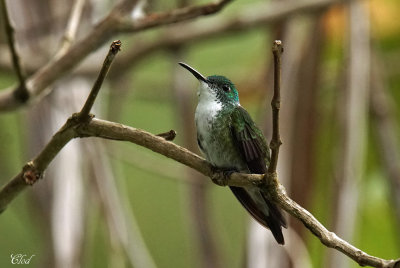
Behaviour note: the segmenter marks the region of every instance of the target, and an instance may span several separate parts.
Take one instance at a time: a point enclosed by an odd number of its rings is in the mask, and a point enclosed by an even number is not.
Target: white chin
[[[215,97],[215,95],[213,91],[209,86],[208,84],[202,81],[200,81],[200,84],[198,90],[198,96],[204,95],[202,96],[206,97],[207,95],[207,98],[214,97]]]

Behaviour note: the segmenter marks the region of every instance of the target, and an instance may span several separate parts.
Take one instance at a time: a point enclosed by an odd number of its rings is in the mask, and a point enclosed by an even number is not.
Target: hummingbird
[[[197,132],[197,143],[205,158],[216,168],[227,174],[234,172],[238,172],[258,174],[265,174],[270,161],[270,150],[262,131],[258,128],[246,110],[240,105],[238,92],[234,84],[228,78],[218,75],[214,75],[206,77],[185,63],[181,62],[179,64],[193,74],[200,83],[198,90],[198,102],[195,113],[195,121]],[[282,232],[282,227],[287,228],[286,221],[280,209],[273,203],[266,198],[266,193],[257,186],[239,187],[230,186],[231,191],[241,204],[257,222],[271,231],[277,243],[284,245],[284,238]]]

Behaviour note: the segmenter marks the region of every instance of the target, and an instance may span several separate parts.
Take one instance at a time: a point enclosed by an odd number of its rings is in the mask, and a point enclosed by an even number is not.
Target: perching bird
[[[259,174],[265,174],[270,160],[270,151],[264,136],[261,131],[255,124],[246,110],[240,105],[238,92],[233,83],[226,77],[216,75],[205,77],[193,68],[184,63],[178,63],[183,67],[189,71],[197,78],[200,83],[198,94],[198,103],[195,114],[195,120],[197,131],[197,141],[200,149],[210,163],[217,168],[227,172],[239,172]],[[277,242],[284,245],[284,238],[282,232],[282,227],[287,228],[285,219],[282,214],[281,210],[274,204],[267,199],[265,193],[259,188],[255,186],[250,186],[245,188],[230,186],[230,188],[236,197],[251,215],[262,225],[270,229]]]

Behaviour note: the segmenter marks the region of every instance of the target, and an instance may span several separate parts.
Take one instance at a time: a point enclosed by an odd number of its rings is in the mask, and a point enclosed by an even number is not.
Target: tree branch
[[[126,20],[121,20],[120,24],[119,29],[124,32],[135,32],[143,30],[152,28],[157,26],[170,24],[174,23],[188,20],[202,16],[210,15],[216,13],[222,9],[226,5],[233,0],[221,0],[214,3],[205,4],[197,6],[192,6],[180,8],[171,11],[156,13],[150,15],[136,21]]]
[[[26,87],[25,79],[20,62],[20,59],[15,46],[14,30],[11,24],[8,12],[7,11],[6,0],[0,0],[0,11],[4,19],[4,23],[7,41],[11,54],[12,61],[13,65],[13,68],[16,73],[17,77],[19,81],[19,86],[15,88],[13,92],[13,96],[21,102],[25,102],[29,97],[29,93]]]
[[[225,178],[222,172],[215,172],[212,166],[204,159],[186,149],[164,139],[142,130],[116,123],[94,118],[86,123],[79,122],[73,115],[66,123],[53,137],[49,143],[41,153],[33,160],[26,165],[20,173],[1,189],[0,194],[0,210],[4,210],[6,205],[11,202],[14,197],[30,184],[36,181],[26,179],[33,176],[38,179],[50,162],[66,143],[74,138],[93,137],[98,137],[112,140],[127,141],[140,145],[190,167],[211,178]],[[394,268],[400,268],[400,259],[396,260],[385,260],[369,255],[346,242],[328,230],[310,213],[288,197],[283,186],[278,181],[276,173],[268,174],[267,184],[262,185],[264,175],[252,174],[233,173],[227,180],[225,179],[227,185],[240,187],[254,185],[258,185],[262,187],[266,187],[266,191],[271,195],[272,200],[278,204],[287,212],[302,222],[313,234],[319,238],[324,245],[335,249],[347,255],[361,265],[368,265],[373,267]]]
[[[114,63],[120,67],[111,70],[110,75],[114,76],[123,75],[118,69],[128,69],[145,57],[153,53],[179,45],[197,44],[211,38],[220,38],[235,33],[257,28],[264,27],[270,24],[297,14],[310,13],[330,7],[330,6],[344,2],[343,0],[308,0],[304,1],[297,1],[289,5],[281,1],[275,1],[257,5],[254,7],[244,9],[239,12],[230,18],[215,17],[210,21],[197,21],[182,25],[173,26],[157,39],[148,41],[137,42],[135,47],[126,51],[124,57],[119,59]],[[86,67],[82,72],[88,72],[90,68]]]
[[[361,266],[366,266],[386,268],[400,268],[400,259],[394,260],[386,260],[369,255],[345,241],[332,232],[328,230],[309,212],[288,197],[283,186],[278,181],[276,175],[267,180],[270,184],[268,188],[274,201],[282,207],[287,212],[302,222],[306,228],[307,228],[317,237],[318,237],[323,244],[328,247],[333,248],[343,253],[355,261]]]
[[[299,14],[310,13],[325,9],[333,5],[342,3],[344,0],[305,0],[289,4],[279,1],[275,1],[242,10],[230,18],[216,18],[206,23],[202,21],[191,22],[185,25],[173,26],[164,34],[155,40],[138,42],[134,45],[136,46],[130,50],[125,51],[125,56],[119,59],[114,63],[120,67],[111,69],[109,75],[120,75],[124,73],[119,70],[127,69],[144,57],[152,53],[178,45],[184,45],[196,43],[211,38],[220,38],[233,33],[242,32],[252,28],[264,27],[270,24],[289,17]],[[79,67],[79,73],[94,75],[97,71],[97,66],[92,63],[85,63]],[[0,53],[0,69],[7,71],[10,69],[10,64]],[[40,67],[34,62],[26,62],[24,66],[31,72],[35,71]]]
[[[111,45],[108,53],[105,59],[99,74],[95,83],[83,107],[79,113],[79,115],[78,113],[79,119],[84,120],[91,116],[89,114],[94,103],[103,82],[110,68],[111,64],[114,59],[116,55],[120,50],[121,45],[121,41],[119,40],[115,40],[117,41],[113,41]]]
[[[40,69],[28,79],[26,85],[30,98],[36,98],[50,85],[63,75],[71,70],[89,54],[105,43],[111,36],[123,31],[137,32],[158,26],[192,19],[202,15],[207,15],[216,13],[232,0],[223,0],[219,2],[204,5],[178,9],[168,12],[151,14],[142,19],[133,20],[128,17],[129,13],[138,2],[134,0],[124,0],[115,6],[107,16],[95,26],[89,34],[81,40],[70,47],[68,51],[60,57],[54,59]],[[16,87],[11,87],[0,91],[0,111],[14,110],[25,104],[15,97],[13,93]],[[133,28],[127,30],[127,25],[131,25]]]
[[[71,13],[64,34],[62,41],[61,47],[54,58],[56,59],[67,52],[69,47],[70,47],[74,40],[78,29],[81,16],[83,11],[84,5],[86,0],[75,0],[73,6],[71,10]]]
[[[74,129],[88,121],[92,118],[89,114],[92,107],[113,59],[120,49],[121,43],[118,39],[112,43],[103,64],[102,68],[96,81],[87,99],[85,104],[80,112],[72,115],[54,136],[36,158],[26,164],[20,173],[15,176],[13,180],[3,187],[0,192],[0,213],[4,211],[9,202],[28,185],[33,185],[37,180],[41,178],[48,165],[66,144],[73,138],[77,137]]]
[[[271,103],[273,119],[273,129],[272,138],[270,143],[271,153],[271,160],[268,169],[268,174],[276,173],[279,152],[279,148],[282,143],[280,139],[279,128],[279,121],[280,99],[281,73],[281,56],[283,52],[283,48],[281,40],[275,40],[272,49],[274,61],[274,92],[273,97]]]

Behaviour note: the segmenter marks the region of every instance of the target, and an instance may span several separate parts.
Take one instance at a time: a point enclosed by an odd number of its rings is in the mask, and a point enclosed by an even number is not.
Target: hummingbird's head
[[[189,71],[199,80],[200,84],[199,90],[198,94],[200,99],[203,98],[208,99],[211,101],[216,101],[222,104],[226,104],[239,105],[239,97],[238,92],[234,84],[227,78],[223,76],[216,75],[205,77],[193,68],[188,65],[184,63],[180,62],[179,64],[183,67]]]

